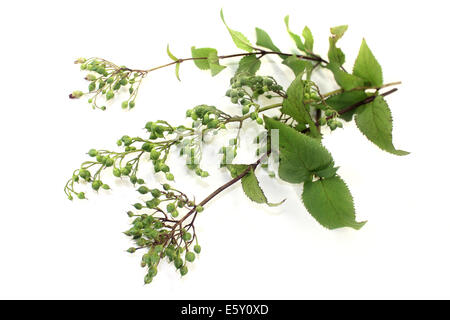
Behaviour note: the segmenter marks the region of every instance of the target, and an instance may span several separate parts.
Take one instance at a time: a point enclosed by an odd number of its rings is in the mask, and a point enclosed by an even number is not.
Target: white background
[[[449,254],[450,232],[448,149],[448,31],[450,26],[445,1],[172,1],[80,1],[4,1],[0,6],[1,50],[1,91],[0,128],[2,148],[0,163],[0,298],[136,298],[140,299],[241,298],[450,298]],[[89,201],[67,201],[62,187],[90,148],[113,148],[119,136],[146,134],[142,129],[148,120],[167,119],[174,123],[183,123],[185,110],[201,103],[214,104],[229,110],[234,110],[223,96],[235,63],[228,61],[230,68],[214,78],[185,62],[181,67],[182,83],[177,81],[171,68],[151,73],[144,83],[135,110],[123,113],[119,100],[105,112],[91,110],[85,100],[69,101],[68,93],[86,86],[78,67],[71,62],[79,56],[100,56],[131,67],[146,68],[169,62],[164,50],[168,42],[176,56],[189,57],[191,45],[216,47],[222,55],[238,52],[218,16],[222,6],[229,26],[254,39],[254,26],[267,30],[275,43],[286,51],[295,47],[285,31],[283,17],[290,13],[292,29],[299,33],[306,23],[315,35],[316,51],[326,57],[329,27],[349,23],[350,29],[340,43],[347,56],[347,70],[351,68],[362,38],[366,39],[383,68],[385,82],[404,81],[399,91],[388,97],[394,119],[394,145],[412,153],[406,157],[397,157],[381,151],[365,139],[352,123],[328,136],[324,140],[354,195],[359,220],[369,220],[361,231],[347,229],[332,231],[322,228],[305,210],[299,197],[301,187],[272,180],[261,171],[261,182],[270,200],[288,199],[282,207],[268,208],[249,203],[237,184],[211,202],[198,220],[198,235],[204,251],[183,279],[170,267],[164,265],[151,286],[143,286],[144,270],[139,267],[140,258],[123,252],[131,243],[121,232],[127,229],[129,220],[125,213],[137,196],[128,184],[108,180],[115,191],[97,196],[89,192]],[[218,158],[209,155],[205,160],[214,176],[202,181],[188,173],[175,156],[172,162],[178,186],[199,200],[228,179],[225,172],[214,169]],[[266,59],[265,72],[274,72],[284,85],[292,80],[290,72],[275,59]]]

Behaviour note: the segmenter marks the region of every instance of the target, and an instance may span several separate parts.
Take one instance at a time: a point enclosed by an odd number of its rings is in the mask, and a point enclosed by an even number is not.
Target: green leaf
[[[336,45],[337,39],[330,36],[329,41],[329,49],[328,54],[329,62],[340,66],[344,64],[345,62],[345,55],[340,48],[337,48]]]
[[[332,96],[326,100],[327,104],[337,111],[339,111],[354,104],[362,101],[368,97],[364,91],[351,91],[349,92],[345,92]],[[346,121],[351,121],[353,117],[353,114],[357,111],[354,109],[339,116]]]
[[[275,45],[274,44],[271,39],[267,32],[259,28],[256,28],[256,34],[257,38],[256,45],[259,46],[269,49],[276,52],[280,52],[280,49]]]
[[[264,193],[259,184],[259,182],[254,172],[253,167],[241,180],[241,184],[244,192],[250,200],[254,201],[254,202],[262,204],[266,204],[270,206],[276,206],[282,204],[285,200],[275,204],[269,203]],[[247,170],[250,165],[240,164],[231,164],[226,166],[234,179],[241,174],[246,170]]]
[[[226,68],[226,66],[223,66],[219,64],[219,60],[217,55],[217,51],[215,52],[210,52],[209,56],[208,57],[209,66],[211,71],[211,75],[214,76],[221,72],[222,70]]]
[[[355,210],[352,196],[345,182],[339,176],[335,176],[330,178],[318,180],[313,182],[309,181],[304,184],[302,199],[305,206],[311,215],[323,226],[330,229],[335,229],[345,227],[350,227],[359,230],[367,222],[356,222]]]
[[[180,64],[181,63],[177,63],[175,67],[175,73],[178,80],[181,81],[179,74]]]
[[[324,169],[316,171],[315,174],[316,175],[322,178],[330,178],[335,176],[339,168],[340,167],[333,167],[331,166]]]
[[[300,36],[292,32],[289,27],[289,16],[287,15],[284,20],[286,27],[287,30],[290,36],[294,41],[298,49],[304,52],[306,52],[306,49]]]
[[[303,37],[305,40],[304,47],[310,52],[314,51],[313,50],[314,41],[313,36],[310,30],[306,25],[302,33]]]
[[[310,180],[315,172],[319,172],[324,169],[335,166],[331,154],[321,145],[319,141],[301,133],[290,127],[276,120],[264,116],[265,125],[267,129],[278,129],[280,158],[279,171],[279,177],[283,180],[292,183],[301,183]]]
[[[333,36],[333,37],[335,40],[336,41],[343,37],[343,36],[347,30],[348,29],[348,25],[340,25],[342,26],[338,26],[330,28],[330,31]]]
[[[381,67],[371,51],[367,45],[365,39],[363,39],[358,56],[355,62],[353,70],[353,74],[367,81],[369,85],[378,87],[383,85],[383,80],[382,71]]]
[[[208,60],[210,54],[212,53],[217,55],[217,50],[212,48],[195,48],[195,46],[194,45],[191,49],[192,55],[193,58],[197,58],[194,61],[195,65],[200,69],[202,70],[206,70],[210,69],[210,64]],[[204,59],[199,59],[199,58],[203,58]]]
[[[304,72],[309,62],[302,60],[295,56],[289,56],[289,57],[283,60],[282,63],[283,64],[289,67],[294,73],[296,77]]]
[[[166,50],[169,57],[174,61],[178,61],[179,59],[174,56],[171,52],[169,48],[169,43],[167,46],[167,50]]]
[[[379,95],[375,100],[365,105],[359,107],[356,112],[356,117],[355,121],[358,128],[366,137],[380,148],[393,154],[402,156],[410,153],[408,152],[395,149],[392,142],[392,118],[390,110],[385,100]]]
[[[345,63],[345,55],[340,48],[337,48],[336,45],[338,40],[341,39],[345,32],[347,31],[348,27],[347,25],[341,25],[343,26],[339,26],[331,28],[330,31],[332,35],[329,39],[329,46],[328,57],[331,64],[336,64],[340,67],[341,66]]]
[[[239,62],[239,66],[236,72],[237,74],[240,73],[248,73],[252,75],[254,75],[259,69],[261,65],[261,61],[255,57],[257,56],[255,55],[250,55],[242,58]]]
[[[355,88],[364,86],[364,80],[354,75],[348,73],[342,70],[341,69],[339,65],[335,63],[329,63],[327,67],[327,68],[333,72],[336,81],[340,87],[347,91],[351,90]]]
[[[304,91],[303,84],[302,75],[304,74],[299,74],[296,78],[291,84],[287,90],[287,98],[283,100],[283,105],[280,111],[290,116],[300,124],[304,123],[309,124],[310,130],[314,137],[321,137],[310,114],[306,108],[303,102]]]
[[[228,30],[235,44],[238,48],[246,51],[251,52],[253,51],[253,48],[249,40],[241,33],[237,31],[230,29],[224,20],[223,11],[221,8],[220,15],[222,20],[224,24]]]

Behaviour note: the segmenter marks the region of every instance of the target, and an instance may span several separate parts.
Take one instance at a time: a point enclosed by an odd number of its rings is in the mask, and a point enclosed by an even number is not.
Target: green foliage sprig
[[[69,98],[87,96],[93,108],[107,109],[103,102],[112,100],[123,92],[128,92],[128,98],[122,102],[122,109],[133,108],[140,87],[147,74],[174,65],[176,77],[180,79],[180,64],[192,60],[199,69],[209,71],[214,77],[228,66],[221,64],[226,59],[239,58],[239,64],[225,93],[237,112],[229,114],[214,106],[203,104],[186,110],[187,124],[174,125],[162,120],[147,122],[145,126],[147,133],[144,137],[123,136],[116,142],[121,151],[90,149],[88,154],[91,158],[74,171],[64,190],[69,199],[86,199],[86,192],[77,190],[79,184],[90,184],[94,191],[109,190],[110,186],[101,180],[106,171],[112,171],[113,176],[130,181],[141,197],[127,213],[132,220],[131,228],[124,233],[136,243],[127,252],[144,251],[141,266],[147,268],[145,283],[150,283],[155,276],[161,259],[167,258],[183,276],[188,272],[188,266],[201,251],[194,225],[196,218],[210,200],[235,183],[240,181],[244,192],[251,201],[272,206],[283,204],[269,202],[258,182],[256,169],[262,167],[271,175],[293,184],[304,184],[301,197],[307,210],[323,226],[330,229],[346,227],[359,229],[366,223],[357,221],[352,196],[346,184],[339,175],[332,156],[322,144],[323,131],[326,127],[333,131],[344,126],[343,122],[355,121],[358,128],[369,140],[381,149],[396,155],[405,155],[409,153],[395,148],[392,141],[392,117],[385,97],[398,89],[382,90],[401,82],[384,83],[381,67],[364,39],[351,73],[344,68],[345,54],[337,44],[349,27],[343,26],[331,28],[327,60],[314,51],[314,39],[310,29],[305,27],[300,36],[290,30],[288,15],[285,19],[286,29],[296,46],[296,53],[284,53],[276,46],[266,31],[256,27],[256,45],[252,44],[244,34],[229,28],[221,11],[221,17],[236,46],[244,52],[220,56],[215,48],[191,48],[191,58],[176,58],[167,45],[167,53],[172,62],[156,67],[142,70],[130,69],[99,58],[78,59],[74,62],[89,73],[84,77],[89,83],[87,91],[74,91]],[[238,125],[237,133],[226,146],[220,147],[219,152],[222,156],[219,167],[230,172],[231,179],[198,203],[173,186],[174,176],[166,162],[174,151],[186,159],[186,166],[202,179],[210,175],[201,167],[202,147],[205,135],[231,131],[233,123]],[[253,139],[258,146],[256,162],[248,164],[232,163],[239,150],[241,133],[252,121],[260,126],[261,132]],[[263,58],[269,55],[278,56],[283,64],[293,71],[293,80],[287,89],[283,88],[272,75],[258,75]],[[329,69],[340,89],[325,94],[312,79],[313,73],[320,69]],[[150,188],[140,172],[141,161],[152,161],[155,174],[162,173],[168,182]],[[275,167],[271,155],[279,156],[277,174],[270,170]],[[269,117],[266,113],[270,110],[277,113]]]

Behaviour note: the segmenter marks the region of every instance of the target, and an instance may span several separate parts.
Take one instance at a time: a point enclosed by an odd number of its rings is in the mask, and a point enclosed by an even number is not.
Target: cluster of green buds
[[[201,125],[206,126],[206,129],[213,129],[224,128],[224,125],[222,125],[222,120],[226,119],[227,115],[218,109],[214,106],[204,105],[205,104],[197,106],[192,109],[188,109],[186,112],[186,117],[193,119],[192,128],[197,127]]]
[[[276,97],[283,96],[284,92],[282,86],[279,85],[273,77],[269,76],[250,75],[243,73],[241,73],[234,76],[230,81],[231,89],[227,90],[226,96],[230,97],[232,104],[240,104],[243,108],[243,115],[249,112],[248,108],[262,95],[269,99]]]
[[[89,96],[88,102],[95,108],[105,110],[107,105],[99,106],[98,98],[103,97],[103,102],[111,100],[124,88],[130,96],[122,102],[122,109],[134,108],[137,92],[142,81],[146,74],[146,71],[136,70],[132,70],[124,66],[120,67],[104,59],[92,58],[88,59],[80,58],[75,61],[75,64],[81,64],[80,68],[89,72],[85,78],[89,83],[87,92],[76,90],[68,96],[73,99],[79,98],[85,95]]]
[[[343,124],[339,119],[338,121],[339,114],[336,110],[330,109],[326,109],[324,113],[325,115],[326,116],[320,118],[319,121],[319,125],[323,126],[326,125],[333,131],[338,128],[343,128]]]
[[[146,250],[142,257],[141,266],[148,269],[144,279],[145,284],[151,283],[156,274],[161,259],[167,258],[169,263],[173,263],[182,276],[186,275],[188,271],[188,263],[192,263],[201,251],[193,225],[193,221],[186,226],[182,226],[183,220],[177,218],[179,214],[179,210],[185,210],[198,213],[203,211],[203,207],[194,204],[194,202],[190,201],[185,194],[173,188],[168,184],[164,184],[161,189],[150,189],[145,186],[141,186],[136,190],[143,195],[150,195],[153,197],[142,203],[136,203],[132,206],[139,212],[147,211],[144,213],[136,213],[132,211],[128,211],[128,216],[133,219],[131,228],[124,233],[132,239],[136,246],[130,247],[127,251],[130,253],[134,253],[139,250]],[[165,203],[165,211],[164,209],[163,203]]]

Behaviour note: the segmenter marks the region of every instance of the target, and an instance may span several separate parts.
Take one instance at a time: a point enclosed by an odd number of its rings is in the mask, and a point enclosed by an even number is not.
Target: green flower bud
[[[110,92],[109,90],[106,94],[106,100],[111,100],[114,96],[114,92],[110,90]]]
[[[131,247],[126,251],[129,253],[135,253],[136,252],[136,248],[132,247]]]
[[[97,150],[93,149],[90,149],[88,153],[88,155],[92,157],[96,157],[98,153]]]
[[[154,198],[159,198],[161,195],[161,191],[158,189],[153,189],[152,188],[151,193]]]
[[[202,206],[198,205],[197,207],[196,205],[196,211],[199,212],[199,213],[204,211],[204,208]]]
[[[84,64],[86,61],[86,59],[84,58],[79,58],[73,62],[76,64]]]
[[[201,246],[197,244],[197,245],[194,246],[194,250],[198,255],[201,251]]]
[[[177,257],[176,259],[175,257],[174,264],[177,269],[180,269],[183,265],[183,260],[181,258]]]
[[[78,199],[85,199],[85,193],[83,192],[81,192],[77,194]]]
[[[250,117],[252,120],[256,120],[258,117],[258,113],[256,112],[252,112],[250,116]]]
[[[102,186],[102,182],[98,180],[96,180],[92,182],[92,188],[96,191],[98,191],[101,186]]]
[[[128,101],[123,101],[121,105],[122,109],[127,109],[128,107]]]
[[[113,174],[115,177],[119,177],[121,176],[121,172],[120,169],[116,168],[113,169]]]
[[[105,162],[105,166],[107,167],[111,167],[114,163],[114,160],[111,158],[107,158]]]
[[[130,101],[129,104],[129,108],[131,109],[135,107],[135,101],[133,100],[134,101]]]
[[[243,115],[247,114],[250,110],[249,106],[248,105],[244,105],[242,108],[242,113]]]
[[[125,176],[127,176],[131,173],[131,169],[128,167],[123,167],[121,170],[121,174]]]
[[[186,252],[186,253],[185,257],[186,261],[193,262],[195,259],[195,254],[192,252]]]
[[[96,88],[96,84],[95,82],[91,82],[88,87],[88,91],[91,92],[95,90]]]
[[[167,191],[171,189],[171,186],[168,184],[163,184],[164,191],[165,190]]]
[[[191,233],[187,232],[185,233],[183,233],[182,238],[184,241],[188,241],[191,240],[192,236]]]
[[[174,217],[174,218],[178,217],[179,213],[177,210],[175,210],[171,213],[172,217]]]
[[[325,111],[325,115],[328,117],[332,116],[333,114],[334,116],[334,111],[329,109]]]
[[[218,127],[219,121],[215,119],[213,121],[212,119],[209,123],[208,121],[207,127],[210,129],[214,129]]]
[[[192,110],[188,109],[186,112],[186,117],[191,117],[192,113]]]
[[[170,213],[174,212],[176,208],[174,203],[170,203],[166,205],[168,206],[166,207],[168,212]]]
[[[142,186],[138,188],[137,191],[142,194],[148,194],[146,193],[150,192],[150,188],[149,190],[146,186]]]
[[[199,175],[203,178],[205,178],[209,176],[209,173],[205,171],[202,171],[201,175]]]
[[[79,176],[85,180],[88,180],[91,176],[90,172],[88,170],[84,169],[80,169],[79,172]]]
[[[100,187],[102,187],[102,189],[106,190],[110,190],[111,189],[109,185],[108,184],[104,184]]]
[[[167,180],[172,181],[174,180],[174,177],[172,173],[168,172],[165,174]]]
[[[69,98],[73,99],[77,99],[81,97],[82,95],[83,97],[83,92],[81,91],[73,91],[69,96]]]
[[[257,124],[262,125],[263,123],[263,119],[258,117],[256,120]]]
[[[151,150],[150,154],[150,158],[153,160],[158,160],[160,156],[161,153],[157,151],[154,149],[152,150]]]
[[[181,276],[185,276],[188,272],[188,268],[186,266],[182,266],[180,269],[180,272]]]
[[[151,152],[151,151],[153,147],[153,145],[147,142],[143,144],[141,148],[145,151],[150,152]]]

